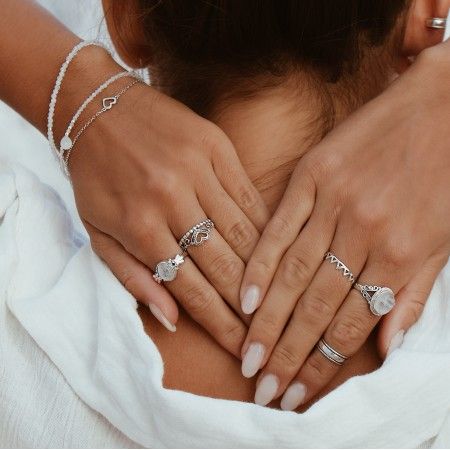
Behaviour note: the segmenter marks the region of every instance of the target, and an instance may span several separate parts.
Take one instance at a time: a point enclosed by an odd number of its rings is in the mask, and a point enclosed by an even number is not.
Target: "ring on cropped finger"
[[[347,278],[352,284],[355,280],[354,276],[353,274],[349,268],[331,252],[326,252],[324,256],[324,260],[328,260],[331,264],[335,264],[336,266],[336,270],[340,271],[345,278]]]
[[[445,29],[446,27],[446,18],[438,17],[434,17],[426,19],[426,25],[428,28],[439,29]]]
[[[381,316],[385,315],[390,312],[395,305],[395,297],[393,292],[390,288],[386,287],[382,287],[373,285],[362,285],[358,283],[354,283],[354,288],[360,292],[363,297],[368,303],[370,310],[373,314],[377,316]]]
[[[163,281],[167,282],[168,281],[173,281],[176,277],[178,271],[180,267],[185,261],[184,256],[179,254],[172,258],[159,262],[156,266],[155,272],[153,276],[154,280],[160,284]]]
[[[213,221],[209,219],[206,219],[201,222],[195,225],[186,232],[180,240],[178,244],[185,253],[190,246],[200,246],[210,238],[211,231],[214,227]]]
[[[340,353],[333,349],[330,345],[326,343],[324,339],[323,338],[317,343],[317,348],[322,354],[324,356],[330,361],[338,365],[343,365],[344,363],[348,358],[348,357]]]

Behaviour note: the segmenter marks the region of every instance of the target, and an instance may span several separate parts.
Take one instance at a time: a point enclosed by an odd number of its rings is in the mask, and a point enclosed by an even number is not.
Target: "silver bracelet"
[[[129,76],[136,77],[134,72],[127,71],[123,71],[109,78],[92,93],[83,103],[72,118],[65,132],[63,137],[60,142],[59,154],[63,154],[66,150],[67,151],[74,145],[70,137],[70,134],[76,122],[79,118],[82,113],[91,102],[103,91],[114,82],[119,79],[125,77]]]
[[[133,86],[139,82],[143,82],[139,75],[133,72],[130,72],[130,76],[137,78],[122,89],[115,95],[111,97],[106,97],[102,99],[102,103],[103,107],[92,116],[82,127],[75,136],[72,142],[71,147],[67,150],[62,158],[62,167],[65,174],[68,178],[70,176],[68,168],[68,164],[71,153],[76,143],[81,136],[90,125],[101,115],[112,108],[117,103],[119,98]]]
[[[82,41],[73,47],[73,48],[67,56],[59,71],[50,99],[49,108],[47,119],[47,137],[51,148],[62,164],[62,156],[59,152],[54,140],[53,130],[55,109],[59,92],[61,88],[61,85],[67,70],[72,61],[79,52],[82,49],[89,46],[97,46],[102,48],[109,52],[105,45],[97,41]]]

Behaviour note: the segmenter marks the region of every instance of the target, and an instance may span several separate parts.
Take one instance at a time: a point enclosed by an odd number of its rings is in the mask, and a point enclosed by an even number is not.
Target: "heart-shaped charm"
[[[117,99],[118,98],[114,97],[103,98],[103,108],[107,110],[111,109],[113,105],[114,105],[117,103]]]
[[[196,230],[195,230],[191,239],[191,244],[197,246],[201,245],[201,244],[209,239],[210,235],[210,230],[206,228],[201,228]]]

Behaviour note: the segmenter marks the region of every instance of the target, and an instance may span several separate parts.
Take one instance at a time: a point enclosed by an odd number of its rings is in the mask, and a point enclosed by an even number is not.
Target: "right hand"
[[[80,139],[73,151],[69,164],[78,210],[90,236],[93,248],[130,292],[140,301],[157,307],[172,325],[176,322],[178,315],[176,303],[167,292],[152,279],[152,271],[158,262],[174,256],[181,251],[176,241],[192,226],[208,217],[214,222],[216,227],[209,241],[198,247],[190,247],[189,255],[174,281],[164,285],[193,318],[215,338],[220,345],[235,355],[240,357],[240,348],[245,338],[247,328],[237,315],[246,318],[240,309],[239,290],[245,266],[269,217],[265,205],[244,171],[231,142],[217,126],[197,115],[188,108],[151,87],[139,84],[130,89],[111,110],[92,125]],[[117,71],[117,67],[108,71],[104,78]]]

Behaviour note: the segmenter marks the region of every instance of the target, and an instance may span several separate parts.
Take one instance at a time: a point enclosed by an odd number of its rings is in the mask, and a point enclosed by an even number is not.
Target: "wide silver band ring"
[[[330,361],[337,365],[343,365],[344,363],[348,358],[348,357],[340,353],[333,349],[330,345],[326,343],[324,339],[322,338],[318,343],[316,347],[322,354],[324,356]]]
[[[435,17],[431,18],[426,19],[426,25],[428,28],[439,29],[445,29],[446,27],[446,18],[442,18]]]
[[[336,270],[340,271],[344,277],[348,279],[351,283],[354,283],[355,279],[353,274],[349,268],[338,258],[332,253],[328,251],[329,252],[326,252],[324,256],[324,260],[328,260],[332,265],[333,263],[336,267]]]
[[[194,246],[199,246],[208,240],[209,240],[211,232],[214,227],[213,221],[209,219],[205,219],[205,220],[195,225],[186,232],[179,241],[179,246],[185,253],[189,247]]]
[[[180,267],[185,261],[183,254],[178,254],[173,258],[168,259],[160,262],[156,265],[155,271],[153,275],[154,280],[159,284],[163,281],[165,282],[172,281],[176,278],[178,271]]]
[[[390,312],[395,305],[395,297],[393,292],[390,288],[381,286],[371,285],[363,285],[356,282],[353,287],[360,292],[362,296],[367,302],[372,313],[377,316],[381,316],[385,315]]]

